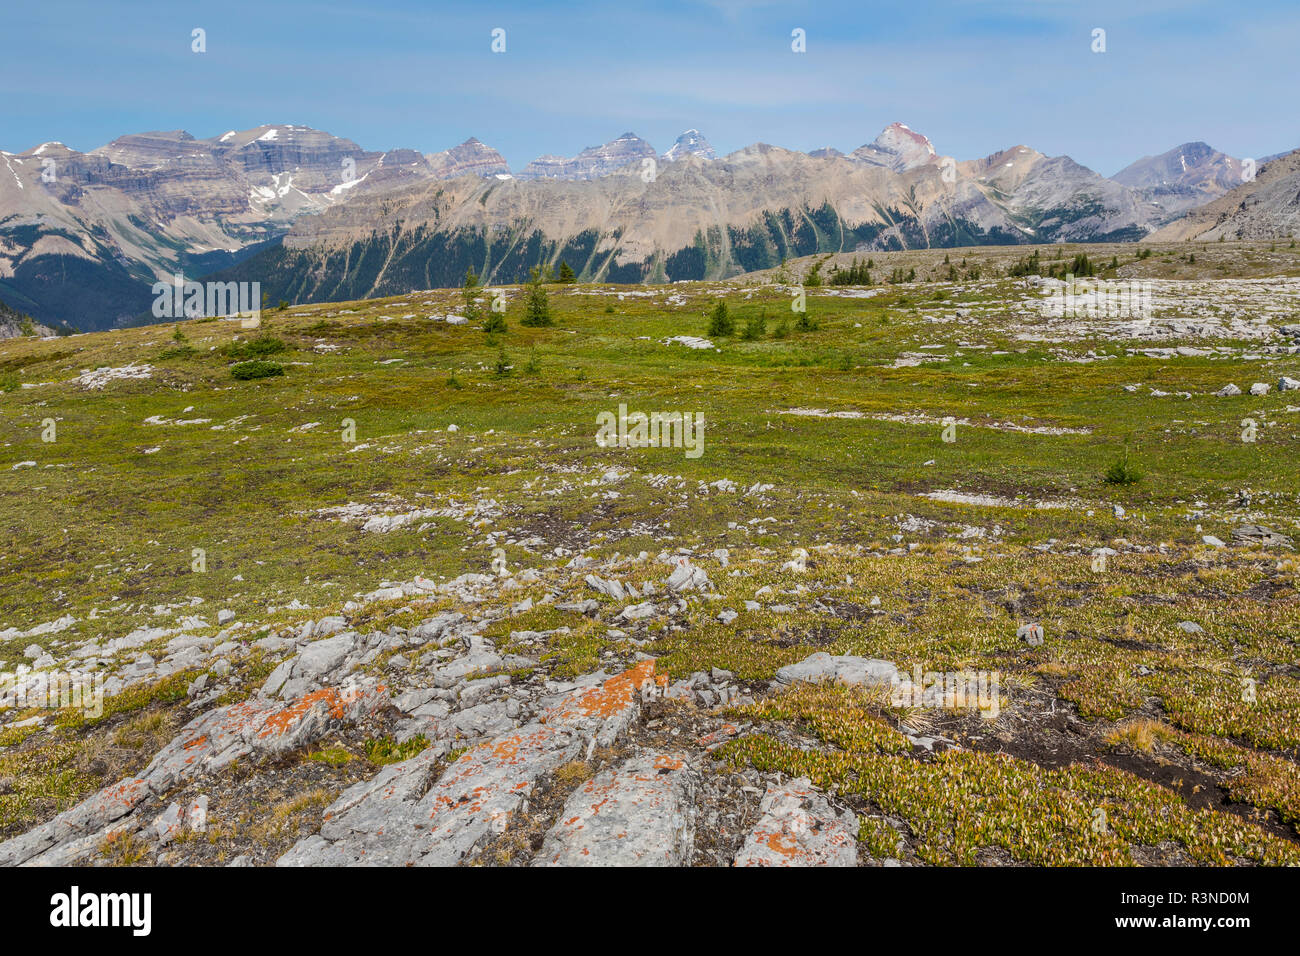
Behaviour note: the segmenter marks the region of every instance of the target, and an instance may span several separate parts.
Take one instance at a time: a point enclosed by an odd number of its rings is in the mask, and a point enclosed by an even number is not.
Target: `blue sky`
[[[929,135],[940,153],[969,160],[1021,142],[1051,155],[1066,154],[1108,176],[1135,158],[1199,139],[1234,155],[1259,157],[1300,146],[1300,3],[1269,0],[1240,4],[1162,0],[976,0],[800,3],[757,0],[676,0],[672,2],[473,2],[246,0],[92,0],[4,0],[0,41],[0,148],[18,152],[52,139],[86,151],[127,132],[184,128],[199,138],[267,123],[302,123],[353,139],[368,149],[442,150],[473,135],[502,151],[516,170],[543,152],[569,155],[631,129],[664,151],[684,128],[698,127],[722,154],[760,140],[804,151],[829,144],[850,152],[896,120]],[[191,29],[206,29],[207,53],[191,53]],[[806,30],[807,53],[791,52],[791,30]],[[491,30],[506,30],[506,53],[491,53]],[[1093,28],[1106,29],[1107,52],[1091,52]]]

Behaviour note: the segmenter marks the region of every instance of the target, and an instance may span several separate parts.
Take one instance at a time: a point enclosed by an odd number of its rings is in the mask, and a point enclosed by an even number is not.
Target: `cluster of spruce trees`
[[[538,327],[553,326],[554,320],[550,311],[548,298],[541,269],[534,266],[530,271],[530,278],[526,286],[524,301],[524,314],[520,320],[520,325],[526,327]],[[463,307],[462,311],[465,318],[473,323],[484,317],[483,310],[478,301],[481,288],[478,278],[470,266],[462,287]],[[507,329],[506,314],[490,306],[482,328],[489,334],[504,333]],[[567,265],[562,263],[562,274]]]
[[[868,259],[866,263],[862,263],[855,257],[851,266],[847,269],[833,269],[830,278],[831,285],[835,286],[858,285],[869,286],[873,284],[870,271],[874,264],[874,260]]]
[[[1007,276],[1012,277],[1026,277],[1032,275],[1044,275],[1048,277],[1063,278],[1068,274],[1078,277],[1095,277],[1097,268],[1085,253],[1076,254],[1068,265],[1064,262],[1048,263],[1045,271],[1042,264],[1039,251],[1035,251],[1029,255],[1021,258],[1008,269]],[[1111,268],[1119,267],[1116,259]]]

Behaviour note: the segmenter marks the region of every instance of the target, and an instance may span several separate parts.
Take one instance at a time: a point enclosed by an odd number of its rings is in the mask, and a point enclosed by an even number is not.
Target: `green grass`
[[[589,520],[594,531],[615,529],[635,516],[672,523],[702,540],[727,538],[727,522],[753,516],[738,499],[665,496],[636,482],[599,509],[578,489],[546,495],[532,479],[558,465],[593,470],[618,466],[683,476],[689,485],[719,478],[797,488],[800,500],[778,497],[769,542],[782,546],[816,538],[882,539],[893,529],[884,517],[904,511],[932,520],[958,520],[968,509],[916,497],[916,491],[955,489],[1013,497],[1085,499],[1097,510],[1009,511],[995,515],[1016,542],[1127,536],[1191,547],[1200,539],[1185,514],[1198,498],[1217,508],[1244,485],[1281,503],[1294,500],[1296,424],[1280,394],[1225,403],[1207,395],[1176,403],[1124,393],[1125,382],[1208,391],[1231,373],[1207,360],[1162,361],[1129,355],[1086,366],[1056,362],[1042,349],[1015,344],[996,322],[947,336],[881,301],[809,297],[821,331],[731,344],[719,354],[661,345],[659,339],[704,331],[706,301],[670,306],[626,299],[614,321],[604,315],[607,298],[569,288],[551,292],[556,328],[511,331],[505,342],[535,356],[539,374],[496,378],[496,353],[470,330],[384,316],[412,309],[379,301],[294,309],[272,320],[287,364],[310,363],[249,390],[231,388],[221,352],[239,332],[233,323],[184,324],[198,358],[170,362],[148,381],[115,382],[98,392],[63,383],[81,368],[129,363],[166,330],[138,329],[46,342],[0,344],[0,358],[21,358],[24,381],[57,383],[6,393],[0,404],[0,434],[9,464],[35,459],[35,469],[0,468],[0,524],[10,545],[1,561],[0,622],[28,627],[40,622],[30,611],[53,598],[50,612],[129,614],[146,603],[174,603],[193,595],[249,608],[296,596],[315,605],[369,586],[375,579],[486,568],[490,549],[470,546],[453,519],[432,520],[445,533],[366,535],[314,512],[383,493],[413,505],[456,498],[480,486],[521,522]],[[706,416],[705,454],[693,460],[672,449],[600,449],[593,441],[596,414],[622,402],[634,409],[697,410]],[[776,414],[801,405],[858,412],[1091,429],[1091,434],[1052,436],[960,427],[955,444],[940,441],[940,427],[873,419],[818,419]],[[985,343],[958,361],[896,369],[886,365],[901,351],[944,338]],[[1127,440],[1146,477],[1138,485],[1110,485],[1101,479]],[[732,305],[739,322],[787,307],[785,297],[761,291]],[[1252,445],[1237,440],[1238,420],[1250,412],[1278,421]],[[321,315],[329,317],[337,352],[314,352]],[[1300,373],[1293,358],[1250,373],[1262,379]],[[59,442],[41,443],[41,420],[58,420]],[[1112,502],[1140,515],[1136,523],[1110,520]],[[194,547],[207,551],[207,573],[189,571]],[[202,425],[149,425],[151,415],[170,421],[210,420]],[[341,442],[345,419],[355,422],[356,443]],[[1080,343],[1111,352],[1121,343]]]
[[[384,765],[408,760],[428,748],[430,742],[423,736],[417,736],[399,744],[389,737],[367,740],[364,745],[364,751],[371,762],[377,765]]]
[[[1171,728],[1156,746],[1218,766],[1235,797],[1295,820],[1298,802],[1287,775],[1300,743],[1300,600],[1295,562],[1275,554],[1203,546],[1247,515],[1232,499],[1249,488],[1251,517],[1294,536],[1300,524],[1300,419],[1293,394],[1215,398],[1222,385],[1300,376],[1300,356],[1255,353],[1257,342],[1215,339],[1238,355],[1154,358],[1128,351],[1152,344],[1097,334],[1066,342],[1028,341],[1019,279],[907,283],[866,298],[837,297],[835,286],[806,290],[812,327],[801,331],[784,290],[745,282],[674,285],[649,298],[624,287],[548,286],[553,327],[510,327],[489,343],[480,329],[423,319],[458,307],[455,290],[277,311],[251,340],[232,322],[184,322],[181,345],[169,325],[42,341],[0,341],[0,626],[24,629],[72,613],[76,626],[36,640],[49,648],[158,623],[155,605],[188,605],[211,621],[222,607],[266,629],[329,613],[382,582],[488,571],[497,545],[513,570],[565,563],[554,547],[599,558],[679,548],[732,550],[728,571],[709,566],[720,602],[698,602],[645,645],[674,679],[716,665],[761,688],[777,669],[816,650],[886,657],[906,668],[990,667],[1051,695],[1097,728],[1148,717]],[[952,803],[929,811],[926,800],[947,785],[998,825],[997,845],[1019,841],[1024,821],[1056,807],[1070,828],[1107,806],[1112,836],[1028,832],[1021,859],[1032,862],[1129,862],[1134,841],[1171,838],[1198,860],[1286,858],[1277,846],[1191,812],[1171,792],[1092,769],[1050,771],[969,753],[915,766],[883,739],[843,741],[830,735],[821,751],[802,755],[758,737],[736,742],[723,756],[857,786],[868,800],[900,787],[893,812],[917,823],[932,862],[967,862],[990,837]],[[627,648],[605,623],[541,605],[490,625],[486,635],[512,651],[511,631],[545,631],[540,668],[557,680],[587,674]],[[668,448],[603,448],[595,443],[598,413],[634,410],[702,412],[706,422],[701,458]],[[385,534],[365,533],[328,512],[353,503],[438,513]],[[1110,246],[1087,254],[1101,267],[1118,254],[1121,275],[1180,274],[1189,267]],[[711,307],[724,293],[737,335],[699,352],[663,340],[707,333]],[[81,369],[153,362],[152,376],[88,391],[74,382]],[[125,695],[113,714],[182,700],[191,674]],[[912,268],[926,281],[943,253],[877,254],[874,276]],[[796,612],[747,611],[730,626],[716,620],[767,586]],[[356,627],[410,626],[413,612],[375,604]],[[1246,275],[1268,268],[1268,252],[1225,243]],[[943,490],[1004,498],[1006,506],[951,504],[925,496]],[[415,751],[378,739],[365,752],[375,763],[403,759]],[[230,363],[275,365],[286,374],[243,383]],[[813,549],[807,576],[778,572],[793,547]],[[700,488],[717,480],[775,486],[758,496]],[[0,668],[14,668],[31,639],[0,640]],[[1015,638],[1017,625],[1041,621],[1048,641],[1032,649]],[[258,685],[273,664],[254,660],[231,702]],[[857,612],[832,616],[812,609],[797,587]],[[647,561],[621,580],[662,583],[664,568]],[[1218,274],[1222,261],[1196,247],[1198,274]],[[858,418],[783,415],[800,407],[855,413]],[[1121,551],[1096,573],[1089,552],[1105,545]],[[985,265],[1011,253],[946,250]],[[884,847],[892,835],[864,823],[864,841]],[[939,361],[894,366],[903,353],[940,355]],[[1242,418],[1261,421],[1256,442],[1241,441]],[[942,440],[944,418],[962,419],[953,442]],[[1191,399],[1151,398],[1149,389],[1192,392]],[[44,419],[56,419],[58,441],[42,442]],[[310,612],[267,612],[298,598]],[[95,729],[61,716],[62,734]],[[9,731],[0,744],[29,745],[28,735]],[[1176,629],[1187,618],[1203,624],[1203,635]],[[1257,682],[1255,701],[1242,700],[1242,681]],[[927,530],[900,531],[905,514]],[[1023,787],[1056,797],[1016,798]]]

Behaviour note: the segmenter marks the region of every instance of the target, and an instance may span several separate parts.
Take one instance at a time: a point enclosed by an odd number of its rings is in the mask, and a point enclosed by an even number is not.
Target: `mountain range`
[[[1262,162],[1253,179],[1219,198],[1198,207],[1157,231],[1151,238],[1164,241],[1237,239],[1271,239],[1300,236],[1300,150]]]
[[[758,143],[720,158],[699,130],[688,130],[663,154],[631,131],[571,157],[542,156],[513,173],[501,154],[474,138],[436,154],[408,150],[370,151],[347,139],[299,125],[268,125],[198,140],[185,131],[133,134],[83,154],[53,142],[19,153],[0,153],[0,300],[46,323],[65,322],[87,331],[129,323],[148,313],[153,282],[172,276],[259,279],[272,299],[354,298],[459,283],[469,267],[491,282],[518,282],[533,265],[566,262],[585,280],[656,282],[728,276],[810,253],[929,246],[1139,240],[1191,209],[1223,198],[1242,178],[1242,162],[1197,142],[1136,162],[1109,179],[1065,157],[1049,157],[1021,144],[982,159],[960,161],[939,155],[927,137],[896,122],[850,154],[831,148],[804,153]]]
[[[1159,205],[1170,214],[1182,212],[1213,200],[1246,182],[1248,175],[1242,161],[1215,150],[1203,142],[1184,144],[1157,156],[1141,158],[1111,177],[1114,181],[1137,190],[1144,198]]]

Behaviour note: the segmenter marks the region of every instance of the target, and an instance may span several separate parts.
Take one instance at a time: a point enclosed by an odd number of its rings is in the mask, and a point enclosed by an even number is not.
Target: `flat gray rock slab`
[[[689,864],[694,849],[694,801],[699,779],[682,756],[670,754],[643,754],[590,779],[570,796],[532,865],[551,866],[679,866]]]
[[[446,718],[444,729],[453,731],[460,737],[471,738],[475,741],[504,734],[517,725],[518,721],[512,720],[509,715],[507,701],[489,701],[457,712]]]
[[[414,809],[420,830],[418,862],[422,865],[454,865],[469,856],[487,840],[503,832],[542,776],[575,759],[582,748],[582,739],[566,730],[535,724],[471,750],[454,763]]]
[[[362,643],[358,635],[352,632],[344,632],[306,645],[299,654],[284,661],[269,675],[261,690],[261,696],[277,696],[283,699],[299,697],[326,682],[352,654],[361,648]]]
[[[899,681],[899,676],[896,666],[889,661],[848,655],[833,656],[824,652],[818,652],[797,663],[779,669],[775,676],[777,683],[789,685],[799,682],[816,683],[833,683],[856,686],[891,686]]]
[[[448,629],[464,621],[466,617],[460,612],[444,612],[422,623],[411,630],[410,636],[419,642],[423,643],[441,638]]]
[[[814,788],[808,778],[799,778],[782,785],[770,785],[760,804],[761,817],[746,839],[734,861],[734,866],[769,866],[792,867],[815,866],[856,866],[858,861],[857,839],[858,821],[853,812],[836,810],[822,793]]]
[[[1237,527],[1232,533],[1232,541],[1234,545],[1243,546],[1281,547],[1289,549],[1293,547],[1292,539],[1286,535],[1261,525],[1252,525],[1248,524]]]
[[[356,647],[357,635],[345,632],[307,645],[300,653],[294,676],[301,676],[309,678],[319,678],[337,668]]]
[[[391,866],[397,865],[452,866],[471,856],[483,843],[504,830],[540,777],[577,756],[582,740],[569,733],[534,723],[511,735],[470,750],[455,762],[422,798],[419,783],[426,779],[432,763],[421,755],[398,769],[380,788],[367,793],[355,806],[335,817],[327,810],[328,818],[319,835],[301,841],[276,862],[278,866],[362,865]]]

